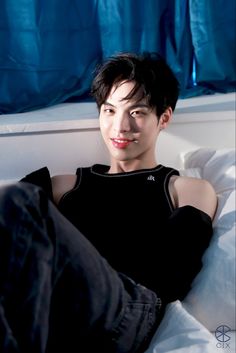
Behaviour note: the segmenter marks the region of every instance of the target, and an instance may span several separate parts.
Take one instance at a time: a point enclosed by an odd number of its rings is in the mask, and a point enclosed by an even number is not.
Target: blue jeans
[[[0,188],[0,352],[18,352],[30,353],[37,352],[91,352],[128,353],[143,352],[147,347],[159,323],[161,302],[154,292],[136,283],[124,275],[115,271],[84,236],[61,214],[40,188],[26,183],[19,183],[15,185]]]

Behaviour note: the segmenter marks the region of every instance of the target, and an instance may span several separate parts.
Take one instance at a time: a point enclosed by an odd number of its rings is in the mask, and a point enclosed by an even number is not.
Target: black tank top
[[[163,265],[163,247],[166,240],[165,231],[166,223],[174,209],[168,189],[169,180],[172,175],[180,175],[177,170],[160,165],[151,169],[144,169],[125,173],[107,174],[109,167],[97,164],[91,167],[77,169],[77,181],[75,187],[63,196],[58,207],[61,211],[91,242],[106,259],[115,270],[125,273],[136,281],[158,292],[156,272],[162,270],[158,267]]]

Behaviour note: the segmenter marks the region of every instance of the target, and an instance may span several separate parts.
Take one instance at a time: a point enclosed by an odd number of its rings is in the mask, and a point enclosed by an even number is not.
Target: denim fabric
[[[86,352],[133,353],[143,351],[147,346],[157,326],[159,319],[160,302],[155,293],[136,283],[124,275],[115,271],[84,236],[61,214],[40,188],[26,183],[17,184],[0,189],[0,351],[5,353],[16,352],[32,353],[37,352]]]
[[[160,311],[161,307],[161,300],[156,295],[156,294],[145,287],[136,283],[131,279],[123,274],[119,273],[120,277],[124,286],[126,293],[128,293],[128,299],[123,307],[123,309],[120,314],[120,320],[118,325],[112,329],[111,333],[112,335],[112,340],[115,344],[115,353],[118,346],[118,352],[144,352],[148,347],[148,345],[161,319],[161,315]]]

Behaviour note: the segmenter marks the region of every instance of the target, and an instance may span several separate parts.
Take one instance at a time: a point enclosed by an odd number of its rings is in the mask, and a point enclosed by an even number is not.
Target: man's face
[[[128,82],[124,81],[117,86],[112,88],[110,93],[107,98],[106,102],[101,106],[100,113],[100,127],[103,138],[111,156],[112,160],[119,161],[145,160],[148,163],[153,163],[153,157],[155,160],[155,150],[156,140],[160,130],[157,117],[154,109],[150,108],[145,99],[140,101],[130,100],[123,100],[130,92],[134,86],[134,82]]]

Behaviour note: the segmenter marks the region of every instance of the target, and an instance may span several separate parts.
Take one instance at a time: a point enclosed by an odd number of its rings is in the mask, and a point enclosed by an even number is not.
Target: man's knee
[[[17,183],[0,188],[0,232],[2,242],[5,238],[11,245],[15,242],[15,246],[20,243],[22,249],[24,248],[23,243],[26,248],[31,246],[32,238],[38,244],[38,248],[43,246],[43,248],[49,246],[51,241],[48,234],[49,206],[48,198],[41,188],[27,183]]]
[[[0,187],[0,211],[2,214],[10,211],[10,209],[17,208],[23,210],[26,206],[29,207],[40,207],[41,209],[42,204],[47,204],[47,198],[42,189],[37,186],[27,183],[23,182],[19,182],[6,186]],[[42,202],[45,198],[46,202]]]
[[[16,183],[4,186],[3,185],[0,189],[0,196],[1,200],[3,198],[13,199],[26,198],[33,197],[34,194],[38,192],[39,192],[39,188],[36,186],[28,183],[22,182],[18,182]]]

